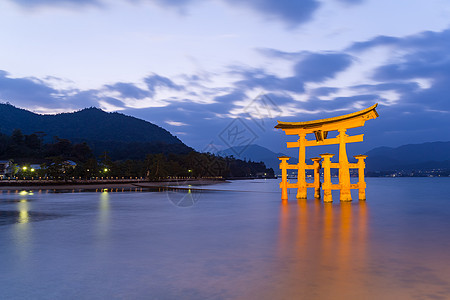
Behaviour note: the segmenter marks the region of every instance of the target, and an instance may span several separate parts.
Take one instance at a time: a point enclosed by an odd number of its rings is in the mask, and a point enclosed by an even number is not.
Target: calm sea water
[[[115,191],[63,193],[47,192],[0,192],[0,299],[329,299],[450,299],[450,178],[368,178],[367,202],[340,203],[336,192],[333,205],[311,199],[298,202],[292,189],[288,205],[281,205],[278,180],[237,181],[204,187],[210,191],[128,192]]]

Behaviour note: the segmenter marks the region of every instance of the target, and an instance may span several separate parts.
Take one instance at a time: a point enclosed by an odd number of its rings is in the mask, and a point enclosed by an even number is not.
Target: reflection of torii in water
[[[346,134],[347,129],[364,126],[365,121],[377,118],[378,114],[375,109],[378,105],[376,104],[368,108],[354,113],[332,118],[303,122],[283,122],[279,121],[275,128],[281,129],[288,135],[299,135],[298,142],[287,142],[287,148],[299,148],[299,157],[298,164],[292,166],[286,162],[291,157],[283,156],[278,158],[281,160],[280,167],[282,171],[282,181],[279,186],[282,190],[282,200],[288,200],[287,188],[297,188],[297,199],[306,199],[307,193],[307,188],[315,188],[315,197],[320,199],[320,186],[319,171],[321,167],[321,161],[323,158],[324,178],[323,186],[324,194],[324,201],[328,202],[332,201],[331,189],[340,189],[340,201],[352,201],[351,196],[350,189],[359,189],[359,200],[365,200],[365,190],[364,171],[365,165],[364,160],[367,156],[361,155],[354,156],[359,161],[355,164],[349,163],[346,151],[346,144],[354,142],[363,142],[363,134],[352,136]],[[333,144],[339,144],[339,163],[331,163],[330,159],[335,155],[330,153],[321,154],[321,158],[313,158],[314,165],[305,164],[307,146],[331,145]],[[287,169],[294,169],[298,170],[297,183],[289,183],[287,180]],[[357,168],[359,171],[359,182],[356,184],[350,184],[350,168]],[[339,184],[331,184],[330,168],[339,168]],[[314,183],[306,183],[305,169],[314,169]],[[327,138],[330,131],[338,131],[339,135],[334,138]],[[315,140],[307,140],[305,135],[312,132],[315,136]]]

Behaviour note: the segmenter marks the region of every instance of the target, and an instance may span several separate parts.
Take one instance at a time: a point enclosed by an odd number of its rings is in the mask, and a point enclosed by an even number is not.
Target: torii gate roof
[[[363,126],[365,121],[369,119],[374,119],[378,117],[378,114],[375,109],[379,103],[377,103],[372,106],[363,110],[356,112],[336,117],[316,120],[303,122],[287,122],[277,121],[278,123],[275,128],[286,130],[293,129],[304,129],[310,131],[317,129],[327,130],[330,131],[336,128],[343,126],[349,128]]]

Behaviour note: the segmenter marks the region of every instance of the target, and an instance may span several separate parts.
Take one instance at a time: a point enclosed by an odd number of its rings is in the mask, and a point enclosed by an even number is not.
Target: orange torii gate
[[[364,179],[365,159],[366,155],[361,155],[353,156],[359,161],[354,164],[348,162],[346,147],[346,143],[363,142],[363,134],[352,136],[346,134],[347,129],[364,126],[365,121],[377,118],[378,114],[375,109],[378,103],[368,108],[354,113],[341,116],[325,119],[303,122],[283,122],[279,121],[275,128],[281,129],[288,135],[299,135],[298,142],[287,142],[287,148],[299,148],[299,157],[298,164],[294,165],[287,162],[290,158],[286,156],[279,157],[280,161],[280,168],[282,171],[282,180],[280,184],[282,191],[282,200],[286,201],[288,199],[287,188],[297,188],[297,199],[306,199],[307,195],[307,188],[315,188],[315,198],[320,199],[320,192],[321,184],[323,189],[325,202],[332,202],[331,190],[340,190],[340,201],[352,201],[350,189],[359,189],[359,200],[366,200],[365,191],[366,184]],[[321,158],[312,158],[313,164],[309,165],[305,163],[306,155],[306,147],[311,146],[330,145],[339,144],[339,163],[332,163],[331,158],[335,155],[327,153],[321,154]],[[293,169],[298,170],[297,183],[289,183],[287,180],[287,169]],[[358,168],[359,180],[357,184],[350,184],[350,168]],[[331,184],[331,168],[339,168],[339,184]],[[314,169],[314,183],[306,183],[306,169]],[[324,177],[323,186],[320,182],[319,171],[323,167],[324,171]],[[334,138],[327,138],[330,131],[338,131],[339,135]],[[315,140],[309,140],[305,138],[307,133],[313,133],[315,136]]]

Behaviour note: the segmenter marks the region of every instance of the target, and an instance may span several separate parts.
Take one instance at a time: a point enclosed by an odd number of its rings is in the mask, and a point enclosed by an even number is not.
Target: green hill
[[[166,130],[152,123],[116,112],[112,113],[105,112],[97,108],[88,108],[72,113],[64,113],[53,115],[44,115],[38,114],[6,104],[0,104],[0,113],[2,120],[0,127],[0,133],[11,134],[15,129],[19,129],[25,134],[39,133],[45,141],[51,141],[55,136],[77,142],[86,142],[93,150],[97,156],[107,150],[112,159],[142,158],[148,153],[187,153],[192,150],[176,137]]]

